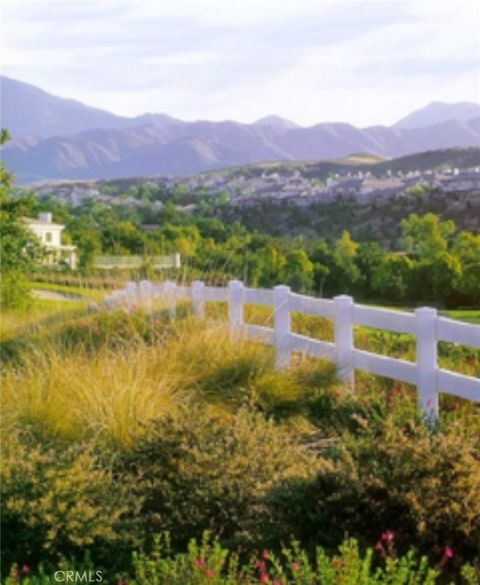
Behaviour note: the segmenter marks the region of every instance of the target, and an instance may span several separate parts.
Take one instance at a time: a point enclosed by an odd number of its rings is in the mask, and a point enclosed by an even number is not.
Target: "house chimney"
[[[39,213],[38,218],[41,221],[48,223],[52,223],[52,213],[50,212],[41,212],[43,213]]]

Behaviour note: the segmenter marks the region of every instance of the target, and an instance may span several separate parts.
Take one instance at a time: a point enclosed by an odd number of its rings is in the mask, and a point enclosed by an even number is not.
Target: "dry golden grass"
[[[33,317],[9,317],[6,339],[29,330],[33,340],[21,350],[21,360],[16,359],[6,362],[1,375],[3,424],[4,437],[14,431],[29,430],[38,438],[70,441],[93,437],[126,447],[149,421],[173,412],[181,405],[189,404],[193,408],[205,405],[220,410],[235,410],[244,403],[254,400],[268,408],[289,408],[309,389],[298,384],[297,378],[274,371],[273,349],[232,337],[225,324],[208,325],[198,319],[187,317],[165,326],[165,335],[161,329],[158,338],[148,343],[140,337],[132,338],[132,342],[112,348],[107,342],[93,351],[85,344],[67,348],[60,346],[62,339],[53,335],[50,322],[44,325]],[[62,319],[62,312],[51,312],[57,323]],[[333,379],[329,372],[326,379]]]

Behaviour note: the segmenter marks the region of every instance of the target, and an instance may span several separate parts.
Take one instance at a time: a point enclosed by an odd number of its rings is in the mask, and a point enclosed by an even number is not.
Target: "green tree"
[[[405,246],[407,251],[416,255],[421,262],[429,262],[438,256],[447,251],[448,247],[449,239],[455,231],[455,224],[452,220],[443,221],[436,215],[432,213],[428,213],[423,216],[419,216],[414,213],[401,222],[401,226],[403,234]]]
[[[285,282],[293,288],[294,290],[302,292],[311,290],[313,286],[314,267],[305,250],[300,249],[289,251],[286,255],[286,259],[284,271],[285,277]]]
[[[480,306],[480,234],[476,235],[469,232],[463,231],[458,234],[455,239],[453,245],[452,250],[460,263],[462,271],[462,275],[457,284],[457,289],[461,296],[463,301],[474,306]]]
[[[358,249],[358,253],[356,259],[356,263],[362,276],[357,283],[356,287],[361,293],[363,297],[367,298],[371,297],[373,290],[373,278],[376,271],[382,262],[385,256],[385,252],[377,242],[369,242],[365,243],[361,243]]]
[[[312,247],[309,255],[314,265],[314,290],[321,298],[324,294],[324,289],[328,278],[331,273],[334,262],[332,250],[324,240],[318,240]]]
[[[372,290],[381,297],[394,302],[404,302],[407,298],[412,279],[414,263],[408,256],[391,254],[384,257],[373,273],[372,278]]]
[[[249,257],[249,281],[252,286],[258,286],[268,288],[272,287],[282,282],[287,261],[284,255],[271,242],[269,245],[257,251]]]
[[[352,292],[355,285],[361,278],[361,274],[356,262],[358,252],[359,244],[353,241],[349,232],[344,230],[341,238],[336,241],[333,254],[335,265],[335,284],[344,292]]]
[[[13,183],[13,176],[1,161],[0,166],[0,274],[1,278],[0,287],[0,304],[4,307],[19,307],[28,303],[29,295],[26,283],[26,274],[33,266],[34,262],[41,254],[42,249],[38,240],[25,226],[21,218],[29,204],[28,199],[12,196],[11,191]],[[3,146],[10,138],[8,132],[2,129],[0,137],[0,145]]]

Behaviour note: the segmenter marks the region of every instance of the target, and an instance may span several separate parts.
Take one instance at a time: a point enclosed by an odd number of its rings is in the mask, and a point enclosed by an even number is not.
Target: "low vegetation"
[[[43,312],[9,313],[3,334],[2,409],[3,415],[2,518],[4,534],[16,534],[3,545],[5,571],[12,567],[8,582],[46,583],[57,566],[103,569],[108,583],[312,583],[321,578],[327,583],[413,583],[476,582],[480,536],[480,421],[478,407],[457,400],[446,403],[437,427],[427,427],[416,412],[415,394],[405,386],[366,376],[353,396],[338,384],[330,364],[301,358],[286,372],[275,371],[271,349],[244,341],[232,340],[223,325],[210,326],[193,318],[186,307],[174,323],[160,307],[151,321],[141,313],[94,313],[53,303],[45,326]],[[268,317],[253,307],[247,318],[258,321]],[[328,335],[328,324],[318,320],[317,335]],[[296,327],[314,332],[314,323],[296,322]],[[203,534],[219,535],[217,544]]]

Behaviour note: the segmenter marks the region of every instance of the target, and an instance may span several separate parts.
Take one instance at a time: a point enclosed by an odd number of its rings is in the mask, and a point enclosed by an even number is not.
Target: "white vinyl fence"
[[[196,281],[190,286],[180,286],[173,282],[165,282],[158,285],[142,280],[138,285],[130,282],[124,289],[112,293],[105,301],[106,308],[128,308],[141,307],[151,313],[154,298],[162,298],[169,309],[171,315],[175,317],[177,301],[191,301],[194,313],[200,317],[205,318],[205,305],[207,301],[227,302],[230,328],[235,334],[243,334],[249,339],[275,346],[277,367],[284,368],[290,365],[292,353],[299,353],[336,362],[340,380],[353,387],[355,369],[417,385],[420,406],[428,417],[438,417],[439,393],[443,392],[480,403],[480,379],[439,368],[437,361],[437,342],[442,341],[480,348],[480,326],[461,322],[438,316],[435,308],[419,308],[413,313],[377,308],[355,304],[351,297],[343,295],[330,300],[311,297],[293,293],[288,286],[280,285],[271,290],[247,288],[239,281],[230,281],[227,287],[206,286],[202,281]],[[416,363],[363,351],[355,348],[353,332],[356,325],[414,335],[416,339]],[[291,332],[291,317],[292,311],[331,319],[334,323],[334,343],[314,339]],[[244,303],[273,307],[274,313],[274,328],[244,323]]]

